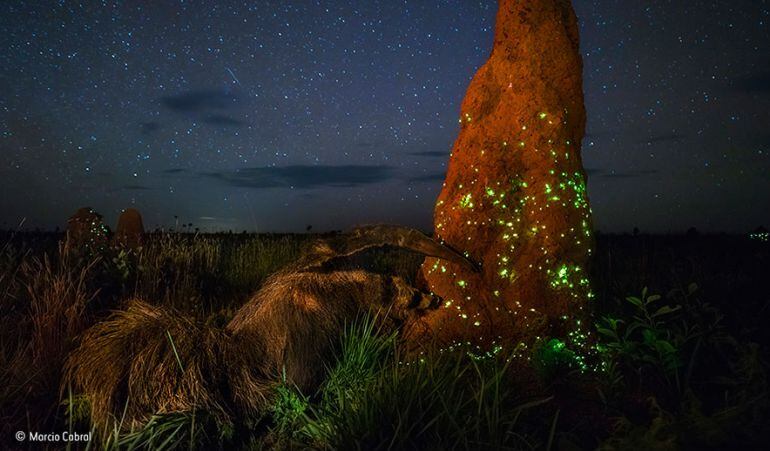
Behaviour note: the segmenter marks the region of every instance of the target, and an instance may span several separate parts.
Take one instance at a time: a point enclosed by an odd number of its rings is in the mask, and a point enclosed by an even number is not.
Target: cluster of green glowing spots
[[[461,197],[461,198],[459,202],[460,207],[463,208],[470,209],[474,208],[474,204],[472,200],[472,193],[468,193]]]
[[[567,180],[567,185],[574,191],[575,195],[575,199],[574,204],[575,208],[588,209],[588,203],[586,195],[586,185],[585,180],[582,174],[578,172],[575,172],[572,177]]]
[[[470,114],[466,113],[464,115],[465,122],[471,122],[472,119],[471,118]],[[463,123],[463,118],[461,118],[457,121],[460,123]]]
[[[512,270],[504,267],[505,268],[500,269],[498,273],[501,278],[510,280],[514,280],[516,278],[515,273],[516,272]]]
[[[545,193],[548,201],[552,202],[559,201],[560,199],[559,195],[554,194],[554,190],[553,189],[549,183],[545,183]]]
[[[581,226],[583,233],[585,236],[590,238],[592,232],[588,222],[585,218],[584,220],[581,221]]]
[[[524,199],[516,200],[518,192],[528,184],[519,177],[513,177],[508,182],[507,186],[499,182],[494,186],[486,186],[483,190],[487,204],[494,208],[500,214],[494,219],[490,220],[490,224],[496,224],[505,230],[499,235],[507,247],[509,251],[498,255],[497,266],[496,270],[501,279],[512,281],[517,277],[512,268],[513,262],[510,256],[515,254],[516,241],[519,237],[519,228],[522,221],[522,208],[530,197],[526,195]]]
[[[448,353],[463,352],[471,358],[478,361],[494,359],[497,356],[504,350],[504,346],[498,343],[497,339],[493,339],[490,343],[491,348],[474,345],[469,341],[464,342],[454,341],[444,348],[439,348],[439,353]],[[529,361],[526,343],[523,342],[512,348],[512,351],[508,353],[508,357],[505,361],[509,362],[514,358],[525,358]],[[503,338],[498,336],[499,340]]]
[[[549,183],[545,183],[544,188],[545,195],[548,202],[559,202],[564,197],[571,193],[574,196],[570,205],[579,210],[589,210],[586,192],[586,185],[582,174],[576,172],[571,176],[565,172],[561,172],[555,185]],[[568,206],[568,200],[561,202],[562,206]],[[555,174],[555,170],[550,170],[549,174]]]
[[[533,356],[535,365],[540,371],[546,375],[551,376],[561,369],[565,369],[578,367],[575,352],[568,348],[565,343],[558,339],[553,338],[537,347]]]
[[[470,358],[477,361],[490,360],[495,358],[495,356],[499,354],[503,349],[502,345],[497,344],[492,347],[491,350],[481,353],[477,354],[470,351],[466,353]]]
[[[578,332],[570,332],[568,335],[568,344],[557,339],[552,339],[539,349],[538,354],[540,363],[565,365],[569,368],[575,368],[584,373],[590,369],[586,357],[590,351],[586,335]],[[580,325],[580,320],[576,322]],[[581,338],[577,338],[578,334]]]
[[[460,304],[453,299],[449,298],[444,301],[443,307],[447,309],[451,308],[457,312],[457,317],[464,320],[472,319],[474,326],[478,327],[482,324],[478,319],[481,314],[477,313],[470,315],[464,312]],[[433,273],[440,270],[443,275],[448,272],[445,266],[441,264],[436,260],[428,272]],[[469,283],[461,278],[454,283],[463,290],[469,289]],[[472,300],[471,296],[465,296],[465,300],[468,301]],[[449,275],[454,278],[458,276],[455,272]]]
[[[568,333],[568,338],[569,336],[571,342],[581,347],[588,343],[588,337],[586,333],[582,332],[583,326],[582,321],[578,319],[579,320],[575,320],[575,329]]]
[[[506,192],[503,190],[497,191],[490,187],[485,187],[485,196],[489,199],[492,206],[502,210],[507,210],[508,206],[505,202],[506,196]],[[507,222],[500,219],[496,222],[499,224],[504,224]],[[515,184],[511,192],[513,193],[517,188]]]
[[[447,270],[446,266],[440,263],[440,260],[436,259],[429,272],[434,272],[438,270],[442,273],[446,273],[448,271]]]
[[[572,289],[578,286],[585,287],[589,284],[588,278],[582,277],[582,268],[577,265],[562,264],[555,270],[548,269],[546,272],[551,277],[550,284],[553,289],[568,288]]]
[[[497,227],[496,238],[502,245],[495,258],[497,265],[491,269],[501,278],[490,286],[490,294],[502,302],[503,292],[507,297],[516,293],[506,291],[508,286],[514,286],[517,279],[527,271],[538,272],[546,285],[559,292],[558,296],[576,300],[575,313],[582,311],[582,302],[593,297],[588,281],[581,267],[550,255],[554,249],[554,239],[571,240],[571,245],[579,246],[592,235],[585,180],[582,173],[568,167],[574,167],[574,159],[568,154],[575,150],[563,146],[571,146],[571,142],[562,138],[547,139],[549,146],[538,150],[538,142],[531,142],[526,132],[527,126],[523,125],[524,134],[501,142],[498,152],[506,152],[526,147],[546,157],[550,148],[552,158],[545,179],[535,177],[525,180],[519,176],[506,180],[481,181],[477,176],[456,186],[454,201],[438,201],[436,230],[445,230],[447,224],[458,216],[447,216],[448,211],[458,212],[462,209],[475,212],[484,209],[484,218],[459,215],[467,231],[467,241],[477,238],[476,229],[489,226]],[[472,288],[456,274],[450,272],[448,281],[462,294],[446,301],[444,305],[460,318],[477,327],[481,326],[478,315],[465,311],[465,304],[477,287]],[[538,244],[544,259],[526,269],[526,263],[522,264],[518,253],[523,239]],[[588,341],[583,325],[578,321],[567,328],[566,346],[582,353],[582,344]],[[505,307],[511,300],[494,307],[499,313],[514,315],[525,325],[536,311],[526,308],[517,301],[510,309]],[[565,209],[551,214],[569,216],[574,226],[566,229],[558,227],[553,231],[542,218],[548,218],[548,208]],[[535,114],[534,121],[540,120],[552,125],[562,123],[557,116],[544,112]],[[436,264],[430,272],[443,273],[447,270]],[[471,122],[470,115],[464,114],[460,122]],[[472,165],[467,172],[479,174],[479,169]],[[577,356],[576,361],[583,367],[583,356]],[[484,157],[484,149],[476,150]],[[590,246],[584,250],[590,254]]]
[[[749,239],[761,242],[770,242],[770,232],[755,232],[749,234]]]

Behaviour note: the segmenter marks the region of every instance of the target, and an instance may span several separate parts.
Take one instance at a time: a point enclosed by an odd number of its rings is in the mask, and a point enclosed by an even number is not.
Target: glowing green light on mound
[[[548,270],[546,272],[553,275],[550,283],[552,287],[556,289],[563,288],[568,288],[572,289],[576,286],[588,287],[589,283],[588,279],[584,277],[580,277],[579,273],[582,271],[581,267],[577,265],[562,264],[556,271]],[[576,297],[578,295],[573,293]]]
[[[562,138],[547,139],[548,144],[530,141],[525,133],[508,141],[499,140],[503,147],[520,147],[522,152],[527,147],[547,158],[551,157],[551,168],[543,168],[547,178],[530,178],[534,191],[523,191],[530,186],[517,174],[497,182],[478,178],[457,186],[459,191],[454,210],[482,208],[494,210],[488,218],[476,221],[463,217],[458,220],[470,227],[496,227],[497,240],[506,250],[498,253],[495,268],[501,279],[498,283],[500,289],[490,292],[500,301],[502,294],[503,286],[507,284],[516,285],[519,275],[531,271],[541,271],[546,283],[554,290],[558,290],[560,296],[580,302],[594,298],[584,269],[569,261],[553,260],[557,255],[549,243],[556,240],[569,240],[576,246],[582,246],[586,238],[590,238],[593,233],[590,224],[590,208],[588,204],[584,175],[579,171],[567,171],[565,167],[572,166],[571,141]],[[586,349],[587,336],[580,319],[569,322],[571,331],[566,333],[566,340],[549,343],[551,352],[568,357],[569,365],[584,369],[585,363],[582,355],[577,355],[575,351]],[[529,270],[520,268],[522,262],[514,257],[527,242],[540,238],[546,241],[540,245],[543,261],[529,265]],[[577,210],[576,226],[571,228],[557,224],[555,229],[538,219],[541,215],[573,215],[572,208]],[[535,113],[536,118],[547,121],[552,125],[563,122],[557,117],[551,118],[548,112]],[[458,317],[468,319],[478,327],[477,315],[457,311]],[[455,283],[464,290],[463,295],[468,294],[469,285],[463,280],[453,279]],[[510,314],[526,313],[520,303],[516,302],[515,311],[507,310]],[[461,116],[461,122],[470,122],[470,115],[464,112]],[[461,190],[470,189],[472,185],[481,190],[465,194]],[[471,166],[470,170],[480,174],[480,168]],[[520,126],[523,131],[529,130],[527,125]]]
[[[473,208],[474,205],[472,201],[472,194],[468,193],[461,198],[459,202],[460,207],[465,208]]]

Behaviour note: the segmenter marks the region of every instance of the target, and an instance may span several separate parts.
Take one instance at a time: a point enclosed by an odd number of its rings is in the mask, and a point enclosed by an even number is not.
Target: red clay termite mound
[[[119,217],[116,230],[115,237],[114,237],[116,244],[133,249],[135,249],[141,246],[144,238],[144,228],[141,213],[136,209],[132,208],[128,208],[123,211]]]
[[[108,243],[109,230],[102,220],[102,216],[89,207],[84,207],[77,210],[67,221],[67,230],[66,237],[70,245],[78,249],[97,251],[103,249]]]
[[[428,257],[421,270],[429,289],[445,299],[444,307],[428,315],[413,328],[411,337],[423,342],[427,334],[444,344],[470,342],[488,350],[504,343],[533,343],[537,338],[556,337],[576,346],[587,339],[583,331],[590,292],[586,268],[593,244],[591,220],[580,150],[586,121],[577,20],[569,0],[500,0],[492,53],[473,78],[461,107],[461,130],[452,150],[448,170],[434,213],[435,235],[483,266],[479,275],[453,264]]]

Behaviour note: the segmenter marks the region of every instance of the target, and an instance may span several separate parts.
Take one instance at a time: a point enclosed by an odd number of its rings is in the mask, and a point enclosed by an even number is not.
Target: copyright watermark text
[[[17,431],[14,436],[18,442],[25,442],[23,441],[46,443],[55,443],[62,442],[66,443],[73,442],[89,442],[91,439],[91,432],[83,433],[71,432],[67,431],[46,433]]]

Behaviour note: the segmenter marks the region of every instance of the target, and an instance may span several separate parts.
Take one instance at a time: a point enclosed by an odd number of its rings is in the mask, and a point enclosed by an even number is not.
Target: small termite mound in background
[[[136,209],[132,208],[128,208],[123,211],[119,217],[114,238],[116,245],[132,249],[135,249],[141,246],[144,240],[144,228],[141,213]]]
[[[66,236],[69,246],[79,249],[90,250],[99,250],[104,248],[108,243],[109,230],[102,220],[102,216],[89,207],[82,207],[75,212],[67,221],[67,229]]]

